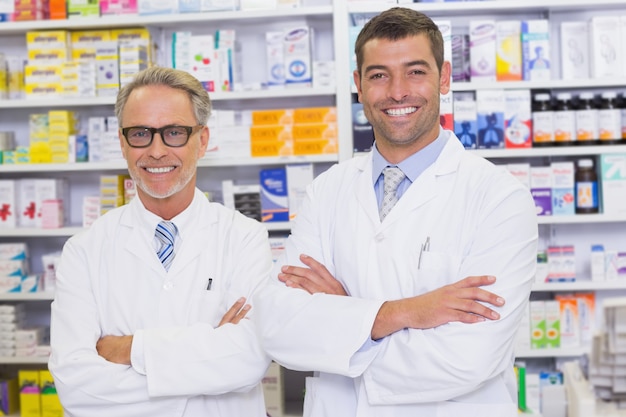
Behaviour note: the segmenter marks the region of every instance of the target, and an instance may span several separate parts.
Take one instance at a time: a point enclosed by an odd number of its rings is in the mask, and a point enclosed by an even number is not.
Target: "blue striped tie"
[[[161,221],[156,228],[155,235],[161,243],[161,246],[157,252],[158,257],[166,270],[168,270],[175,256],[174,249],[174,241],[177,233],[177,229],[174,223],[166,221]]]

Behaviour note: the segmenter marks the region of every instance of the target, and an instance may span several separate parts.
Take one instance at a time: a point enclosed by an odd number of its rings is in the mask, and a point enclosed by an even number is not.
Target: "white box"
[[[273,417],[283,417],[284,413],[284,383],[283,372],[281,366],[275,362],[272,362],[269,367],[264,378],[262,380],[263,393],[264,395],[267,415]]]
[[[302,203],[306,197],[306,190],[308,186],[314,179],[313,165],[309,163],[310,164],[290,164],[286,166],[288,194],[289,220],[294,220],[299,210]]]
[[[36,179],[35,182],[36,208],[37,212],[36,217],[36,227],[43,227],[42,215],[43,217],[42,208],[42,202],[45,200],[67,200],[67,193],[68,191],[64,179]],[[64,214],[63,219],[65,223],[66,218]]]
[[[575,215],[575,174],[574,163],[571,161],[565,161],[563,162],[552,162],[551,165],[553,182],[552,193],[552,215]]]
[[[210,92],[216,91],[216,85],[218,77],[219,66],[216,61],[215,40],[214,35],[191,35],[189,50],[190,50],[189,59],[189,63],[190,73],[199,80],[205,89]]]
[[[35,185],[36,183],[34,179],[21,179],[17,181],[17,225],[20,227],[37,227],[37,201],[35,189]]]
[[[618,16],[595,16],[590,19],[591,51],[591,78],[613,78],[622,76],[622,60],[620,40],[620,20]]]
[[[0,180],[0,228],[15,228],[17,225],[17,219],[16,212],[17,208],[16,199],[16,194],[17,180]]]
[[[470,70],[472,82],[481,81],[496,81],[496,27],[495,20],[471,20],[469,23],[470,45]]]
[[[285,66],[283,40],[283,31],[271,31],[265,33],[266,45],[266,58],[267,84],[269,88],[284,87],[285,85]]]
[[[283,40],[285,67],[285,82],[288,87],[310,87],[312,83],[312,29],[307,26],[300,26],[285,30]]]
[[[530,188],[530,163],[512,163],[506,165],[507,170],[515,177],[523,183],[526,187]]]
[[[618,154],[603,154],[600,156],[601,178],[600,178],[602,201],[602,210],[604,214],[626,214],[626,154],[622,153]]]
[[[551,79],[550,32],[549,21],[546,19],[537,19],[535,20],[526,20],[522,21],[522,31],[521,35],[522,43],[522,79],[528,81],[545,81]]]
[[[478,132],[477,142],[479,148],[505,148],[504,122],[505,98],[504,90],[500,89],[487,90],[483,89],[476,92]]]
[[[560,27],[561,37],[561,45],[560,49],[561,57],[561,78],[565,80],[578,79],[588,79],[590,72],[589,35],[589,26],[587,22],[577,21],[571,22],[562,22]]]

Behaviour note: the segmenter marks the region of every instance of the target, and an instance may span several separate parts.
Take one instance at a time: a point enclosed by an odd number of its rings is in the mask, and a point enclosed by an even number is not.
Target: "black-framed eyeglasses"
[[[135,126],[122,128],[121,131],[129,146],[135,148],[145,148],[151,145],[155,133],[159,133],[165,145],[171,147],[181,147],[186,145],[190,136],[202,127],[201,125],[189,126],[168,125],[158,128],[139,126]]]

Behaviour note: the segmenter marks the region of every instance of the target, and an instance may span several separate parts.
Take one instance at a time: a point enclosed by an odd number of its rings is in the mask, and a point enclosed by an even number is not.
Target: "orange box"
[[[299,108],[294,110],[293,119],[295,124],[312,123],[327,123],[336,122],[337,118],[336,107],[316,107],[312,108]]]
[[[250,138],[251,142],[262,140],[265,141],[288,141],[292,140],[292,125],[278,125],[256,126],[250,126]]]
[[[298,156],[305,155],[333,154],[336,154],[338,151],[337,142],[322,139],[318,139],[310,140],[302,139],[300,140],[294,140],[293,145],[293,154]]]
[[[260,140],[251,142],[251,157],[265,157],[286,156],[290,156],[294,154],[293,145],[292,141],[264,140]]]
[[[293,123],[293,119],[294,109],[276,109],[274,110],[255,110],[251,112],[253,126],[281,125],[288,125]]]
[[[310,123],[308,124],[294,124],[292,128],[292,136],[294,140],[299,140],[303,139],[307,140],[318,139],[330,141],[337,141],[337,127],[336,123]]]
[[[49,10],[50,20],[62,20],[67,19],[67,13],[66,0],[49,0]]]

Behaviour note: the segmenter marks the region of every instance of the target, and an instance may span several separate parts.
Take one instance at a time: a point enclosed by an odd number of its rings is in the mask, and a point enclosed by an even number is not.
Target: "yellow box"
[[[311,108],[298,108],[294,110],[293,118],[295,124],[312,123],[328,123],[337,121],[337,116],[336,107],[315,107]]]
[[[337,141],[337,127],[336,123],[311,123],[309,124],[294,124],[292,128],[292,136],[294,140],[314,140],[321,139],[329,141]]]
[[[20,417],[41,417],[40,384],[39,370],[18,370],[18,377],[20,404]]]
[[[305,155],[332,154],[336,154],[338,151],[337,142],[323,139],[301,139],[299,140],[294,140],[293,145],[293,154],[298,156]]]
[[[68,60],[69,58],[68,50],[64,48],[39,48],[35,49],[28,49],[28,58],[29,62],[37,61],[42,62],[42,61],[49,62],[60,63]]]
[[[251,156],[255,157],[290,156],[294,154],[293,149],[293,142],[290,140],[286,141],[274,140],[258,140],[250,143]]]
[[[79,42],[86,42],[107,41],[111,40],[111,32],[108,30],[80,30],[78,31],[73,31],[70,33],[70,37],[72,44]]]
[[[62,77],[62,66],[58,64],[45,64],[41,65],[37,64],[29,64],[24,66],[24,79],[26,84],[45,83],[53,83],[60,82]]]
[[[41,410],[41,417],[64,417],[63,409],[58,396],[54,380],[50,372],[46,370],[41,370],[40,373]]]
[[[262,140],[263,141],[285,141],[292,140],[292,125],[279,125],[257,126],[250,126],[250,138],[251,142]]]
[[[71,51],[71,59],[73,60],[96,59],[96,48],[91,46],[86,46],[88,45],[78,47],[73,45]]]
[[[110,30],[111,36],[110,40],[122,41],[137,40],[141,39],[142,40],[151,41],[150,32],[145,28],[128,28],[124,29],[114,29]]]
[[[275,110],[255,110],[251,112],[253,126],[284,125],[293,124],[294,109],[277,109]]]
[[[70,37],[69,36],[69,32],[65,30],[56,30],[54,31],[31,31],[26,33],[26,37],[27,47],[29,49],[33,48],[34,49],[49,47],[52,45],[58,46],[59,45],[68,45]]]
[[[62,87],[60,83],[37,83],[33,84],[25,84],[25,92],[26,96],[34,96],[38,97],[45,96],[53,96],[60,95],[63,91]]]

